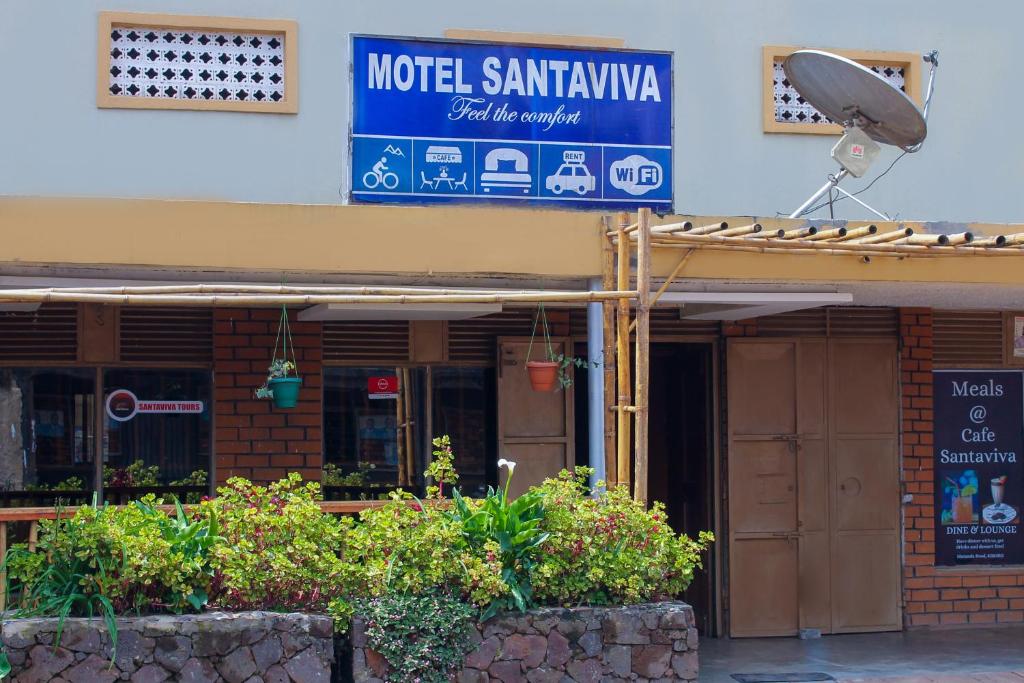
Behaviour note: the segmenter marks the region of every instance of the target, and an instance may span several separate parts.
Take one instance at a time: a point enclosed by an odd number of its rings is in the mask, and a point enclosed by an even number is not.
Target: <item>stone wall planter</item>
[[[53,646],[58,623],[56,619],[17,619],[3,622],[1,638],[12,665],[12,680],[24,683],[113,683],[118,680],[145,683],[172,681],[247,683],[329,683],[334,659],[333,623],[330,617],[317,615],[247,612],[173,616],[165,615],[118,619],[118,648],[112,667],[110,637],[101,619],[67,619],[59,647]]]
[[[625,681],[696,681],[698,669],[698,640],[692,608],[683,602],[665,602],[612,608],[537,609],[523,614],[514,613],[497,617],[474,628],[475,649],[466,657],[463,669],[457,679],[459,683],[553,683]],[[356,617],[351,632],[353,652],[352,674],[355,683],[380,683],[387,680],[387,667],[382,657],[367,646],[363,621]]]

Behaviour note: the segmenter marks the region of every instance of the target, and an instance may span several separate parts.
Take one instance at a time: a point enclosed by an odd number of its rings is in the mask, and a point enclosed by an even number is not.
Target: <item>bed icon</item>
[[[485,192],[490,192],[491,188],[500,189],[522,189],[524,194],[529,194],[532,186],[532,177],[529,173],[529,160],[525,152],[512,148],[497,148],[488,152],[484,159],[484,171],[480,177],[480,185]]]

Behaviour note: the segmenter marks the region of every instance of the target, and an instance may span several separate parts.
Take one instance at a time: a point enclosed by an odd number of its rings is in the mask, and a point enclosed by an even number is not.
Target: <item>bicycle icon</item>
[[[389,170],[386,164],[387,160],[386,156],[379,159],[381,160],[374,164],[372,170],[366,172],[362,177],[362,181],[365,187],[370,190],[375,189],[380,186],[388,190],[394,190],[399,185],[399,176],[394,172]]]

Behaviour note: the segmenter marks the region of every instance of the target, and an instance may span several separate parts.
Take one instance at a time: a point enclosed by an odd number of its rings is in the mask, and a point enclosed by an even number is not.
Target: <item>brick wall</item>
[[[1019,571],[940,568],[934,566],[935,537],[932,369],[932,313],[930,309],[907,308],[900,311],[902,350],[901,360],[903,493],[913,495],[912,503],[904,505],[904,620],[907,628],[979,624],[1019,623],[1024,620],[1024,572]]]
[[[322,427],[321,382],[322,342],[321,323],[296,322],[292,311],[290,320],[298,367],[304,382],[298,405],[291,409],[274,409],[270,400],[255,400],[254,391],[266,379],[266,370],[272,359],[280,313],[279,309],[216,309],[214,323],[214,399],[216,410],[216,476],[218,484],[233,476],[241,476],[260,482],[276,480],[291,472],[299,472],[308,479],[319,480],[322,463]]]

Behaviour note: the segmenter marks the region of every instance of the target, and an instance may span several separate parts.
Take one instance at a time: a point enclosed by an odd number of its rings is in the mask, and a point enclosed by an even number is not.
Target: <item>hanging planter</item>
[[[526,365],[532,387],[534,391],[541,392],[548,392],[552,391],[558,381],[559,363],[552,361],[528,361]]]
[[[297,403],[300,389],[302,385],[302,379],[298,374],[294,346],[291,335],[286,306],[282,306],[281,314],[272,363],[268,369],[267,380],[255,392],[256,398],[272,400],[274,407],[283,409],[294,408]],[[292,360],[287,358],[290,345]],[[281,354],[277,355],[280,348]]]
[[[572,385],[571,367],[585,367],[589,364],[585,359],[569,356],[562,353],[556,354],[552,345],[549,327],[543,302],[538,307],[534,321],[528,348],[526,367],[533,390],[539,392],[551,392],[557,385],[564,389]],[[547,360],[531,360],[533,343],[539,322],[542,326]]]

